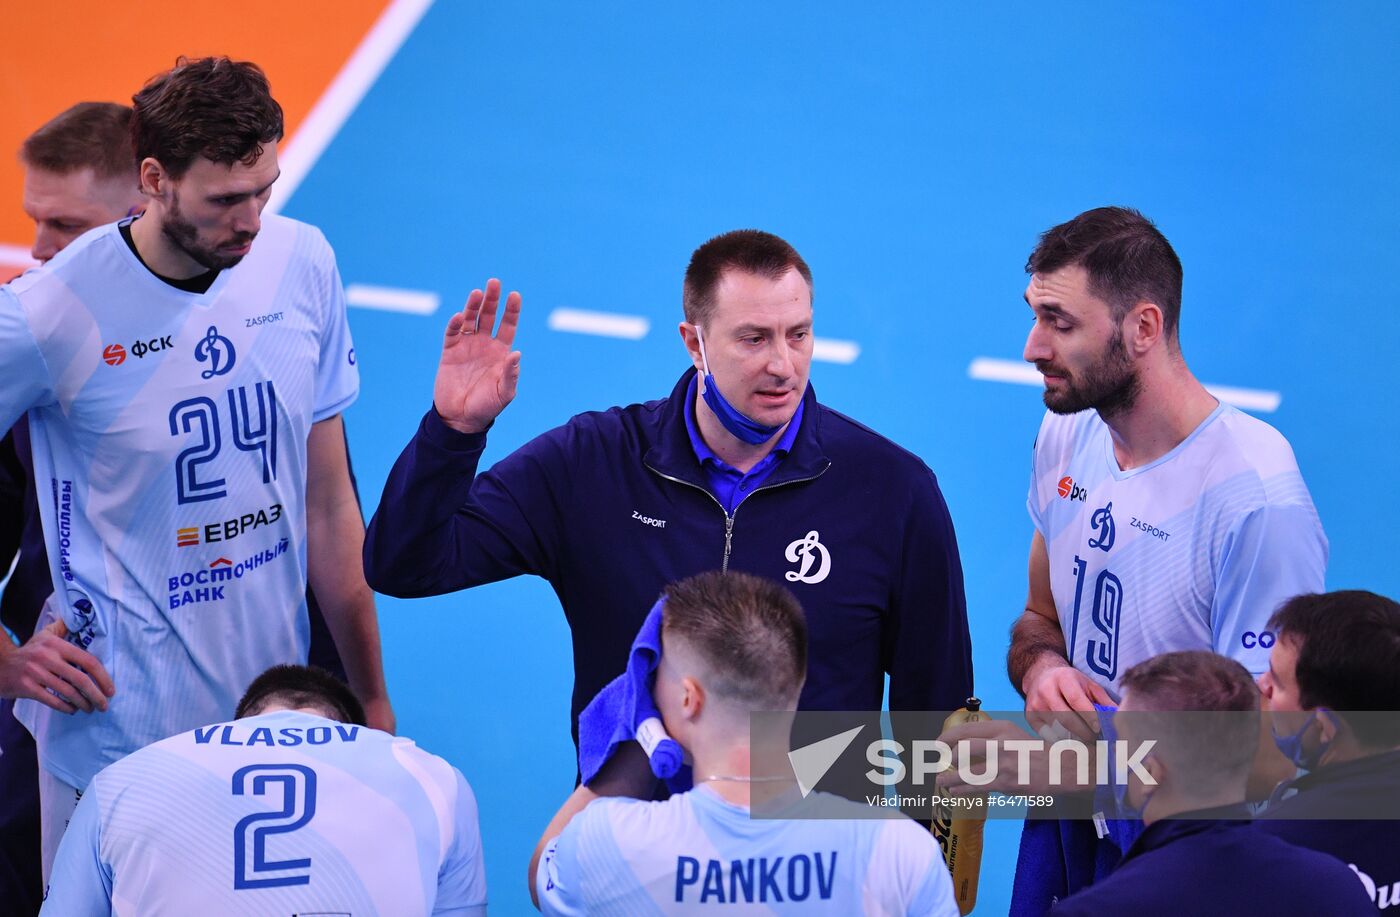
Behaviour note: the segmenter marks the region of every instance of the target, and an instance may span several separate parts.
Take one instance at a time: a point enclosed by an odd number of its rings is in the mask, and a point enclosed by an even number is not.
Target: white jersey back
[[[469,785],[453,766],[402,738],[301,712],[281,711],[185,732],[136,752],[98,774],[82,797],[57,855],[43,913],[74,917],[89,915],[287,915],[300,914],[411,915],[485,913],[486,893],[476,803]]]
[[[1035,526],[1046,542],[1055,604],[1073,665],[1117,695],[1119,678],[1134,664],[1163,652],[1204,648],[1237,659],[1255,675],[1267,670],[1273,635],[1265,631],[1268,618],[1289,596],[1323,590],[1328,543],[1288,442],[1272,426],[1222,403],[1185,441],[1153,463],[1124,472],[1117,465],[1109,429],[1094,410],[1063,416],[1047,413],[1036,442],[1028,507]]]
[[[55,592],[40,624],[61,615],[74,641],[99,657],[119,686],[107,713],[69,718],[30,700],[17,703],[16,714],[35,733],[46,768],[80,788],[103,766],[150,742],[227,715],[252,678],[273,664],[305,661],[309,641],[304,603],[306,441],[312,424],[343,411],[358,393],[358,378],[335,258],[318,229],[269,215],[249,255],[200,295],[176,289],[153,275],[127,246],[115,224],[89,232],[46,264],[0,290],[0,430],[29,410],[35,478]]]
[[[704,786],[659,803],[615,798],[592,801],[546,849],[535,881],[542,911],[548,915],[692,914],[709,912],[755,915],[841,914],[957,916],[950,876],[931,833],[907,818],[770,820],[750,818],[749,809],[731,804]],[[836,812],[863,807],[833,797],[827,801]]]

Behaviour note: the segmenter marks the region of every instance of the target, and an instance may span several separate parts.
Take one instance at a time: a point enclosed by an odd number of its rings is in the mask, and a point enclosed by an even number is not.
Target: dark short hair
[[[239,719],[257,715],[276,702],[291,708],[310,707],[322,709],[331,720],[363,726],[367,724],[363,707],[352,691],[346,685],[330,674],[318,668],[298,665],[277,665],[265,671],[252,682],[237,706],[234,718]]]
[[[1237,661],[1206,650],[1168,652],[1154,656],[1130,668],[1121,678],[1121,687],[1132,694],[1133,706],[1147,713],[1121,713],[1143,723],[1142,734],[1159,739],[1158,751],[1176,766],[1178,774],[1190,773],[1205,782],[1230,785],[1247,774],[1258,748],[1260,721],[1260,693],[1250,673]]]
[[[752,709],[786,709],[795,704],[805,678],[807,658],[807,629],[803,609],[789,590],[771,581],[748,574],[709,572],[669,585],[665,591],[663,640],[678,638],[696,652],[715,680],[707,688],[719,696]]]
[[[151,78],[133,98],[132,141],[136,163],[154,157],[173,178],[180,178],[199,156],[229,167],[237,162],[252,166],[265,146],[282,139],[284,128],[283,110],[270,93],[268,79],[255,63],[231,61],[228,57],[209,57],[192,60],[181,56],[171,70]]]
[[[696,325],[707,322],[713,310],[715,293],[726,270],[736,270],[774,280],[781,278],[790,270],[796,269],[812,290],[812,274],[807,264],[790,244],[774,234],[754,229],[742,229],[728,232],[710,239],[694,251],[686,271],[683,288],[683,308],[686,321]]]
[[[1298,652],[1296,673],[1301,705],[1306,708],[1327,707],[1345,717],[1348,711],[1400,711],[1400,603],[1368,591],[1344,590],[1318,594],[1303,594],[1286,601],[1273,615],[1267,625],[1279,638],[1296,641]],[[1400,744],[1400,717],[1355,717],[1348,720],[1360,744],[1375,748],[1387,748]]]
[[[1170,341],[1177,340],[1183,277],[1180,260],[1168,241],[1152,222],[1135,209],[1120,207],[1102,207],[1087,211],[1044,232],[1024,267],[1027,273],[1050,273],[1071,265],[1082,266],[1087,273],[1089,291],[1110,305],[1116,320],[1120,320],[1138,302],[1152,302],[1162,310],[1165,336]]]
[[[132,109],[124,105],[106,102],[80,102],[52,118],[26,138],[20,149],[20,160],[27,166],[66,175],[87,168],[92,168],[97,177],[103,179],[129,178],[134,182],[136,173],[132,150],[131,127]]]

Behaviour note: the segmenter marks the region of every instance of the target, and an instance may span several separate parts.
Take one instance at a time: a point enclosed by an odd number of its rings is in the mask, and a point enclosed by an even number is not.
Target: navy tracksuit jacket
[[[1288,784],[1298,794],[1271,805],[1255,824],[1256,828],[1294,844],[1334,856],[1356,870],[1378,910],[1400,909],[1400,751],[1392,751],[1318,768]],[[1346,820],[1335,817],[1343,813],[1372,815],[1370,820]]]
[[[364,546],[367,582],[380,592],[405,598],[441,594],[522,574],[538,574],[552,584],[571,626],[575,675],[572,710],[576,738],[578,714],[595,693],[624,669],[629,648],[645,616],[666,583],[702,572],[730,568],[766,577],[789,586],[806,610],[809,630],[809,668],[802,709],[879,710],[885,672],[889,672],[891,709],[950,710],[960,707],[972,689],[972,666],[960,559],[949,514],[932,472],[916,456],[817,401],[810,384],[804,396],[804,421],[792,449],[763,484],[745,497],[730,516],[711,493],[689,439],[683,413],[691,368],[667,399],[584,414],[534,439],[480,475],[476,472],[487,434],[458,434],[430,410],[391,472]]]
[[[1373,907],[1355,873],[1337,859],[1290,844],[1256,830],[1248,820],[1248,810],[1242,805],[1185,814],[1149,825],[1109,876],[1050,908],[1051,917],[1102,917],[1119,914],[1137,917],[1367,917],[1373,913]]]

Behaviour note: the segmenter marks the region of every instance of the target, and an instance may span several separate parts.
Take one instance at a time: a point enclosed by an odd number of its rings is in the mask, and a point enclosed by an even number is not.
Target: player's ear
[[[1340,723],[1328,709],[1319,707],[1317,711],[1318,715],[1316,719],[1319,725],[1319,735],[1322,742],[1329,744],[1335,740],[1339,731]]]
[[[138,167],[138,175],[140,187],[143,194],[151,198],[163,199],[167,198],[171,190],[171,177],[158,160],[153,157],[145,157]]]
[[[698,337],[695,324],[685,321],[681,321],[678,326],[678,331],[695,368],[699,372],[703,373],[703,362],[701,356]]]
[[[1128,349],[1135,357],[1146,353],[1163,340],[1165,330],[1163,312],[1159,306],[1149,301],[1138,302],[1130,311],[1125,319],[1124,338]]]
[[[699,716],[704,706],[706,699],[704,687],[692,677],[686,675],[682,680],[682,698],[681,711],[687,720],[692,720]]]

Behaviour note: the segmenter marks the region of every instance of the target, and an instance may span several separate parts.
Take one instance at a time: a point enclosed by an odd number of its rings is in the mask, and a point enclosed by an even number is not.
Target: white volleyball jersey
[[[411,740],[297,711],[281,711],[191,730],[142,749],[100,772],[84,793],[58,851],[42,914],[75,917],[91,915],[276,915],[315,914],[388,915],[485,914],[486,890],[475,796],[461,774],[443,759],[421,750]]]
[[[704,786],[659,803],[612,798],[592,801],[546,849],[535,880],[541,909],[547,915],[693,914],[708,913],[759,915],[957,915],[951,881],[937,844],[929,832],[907,818],[775,820],[751,818],[747,808],[731,804]],[[864,807],[832,798],[833,810]]]
[[[176,289],[153,275],[127,246],[115,224],[90,231],[50,261],[0,290],[0,430],[29,411],[35,481],[55,591],[40,626],[61,615],[74,641],[99,658],[118,684],[108,712],[69,717],[30,700],[17,703],[16,714],[34,732],[45,767],[80,788],[102,767],[153,741],[227,716],[252,678],[273,664],[304,662],[309,642],[305,605],[307,439],[312,424],[346,409],[358,393],[358,377],[335,257],[318,229],[285,218],[268,216],[249,254],[201,295]]]
[[[1150,464],[1122,472],[1115,457],[1109,429],[1093,409],[1064,417],[1047,412],[1036,441],[1028,506],[1035,528],[1046,540],[1055,605],[1073,665],[1117,696],[1119,679],[1132,665],[1166,651],[1205,649],[1235,658],[1255,675],[1266,671],[1273,638],[1265,623],[1283,601],[1299,593],[1323,591],[1328,545],[1319,519],[1288,442],[1270,425],[1223,403],[1178,446]]]

